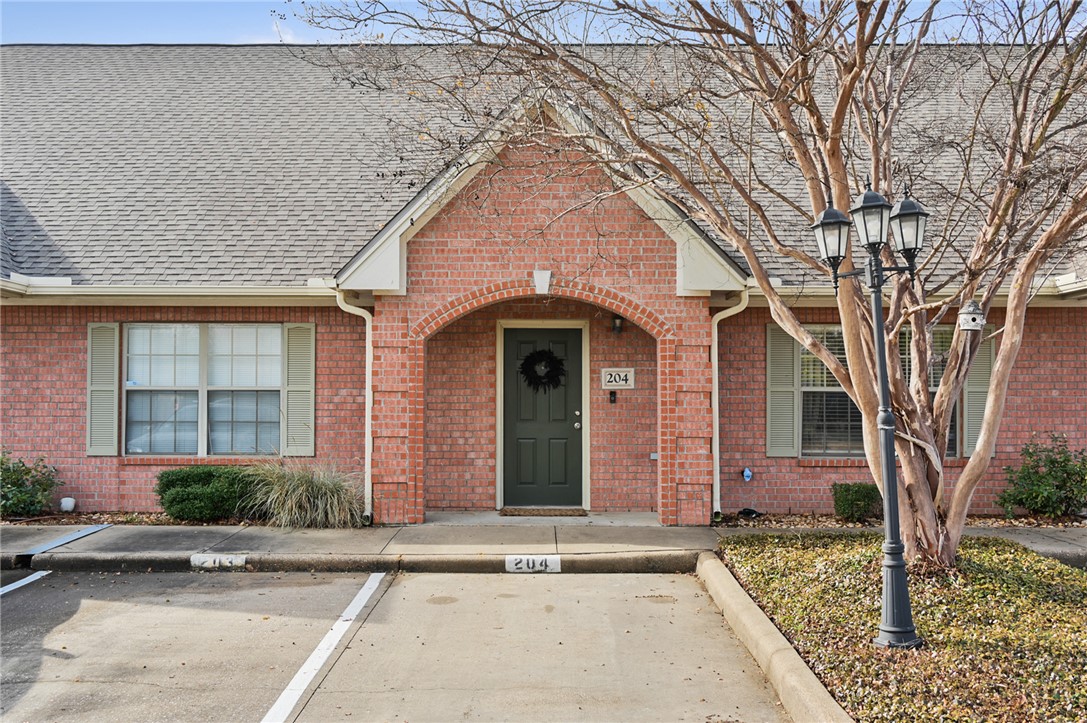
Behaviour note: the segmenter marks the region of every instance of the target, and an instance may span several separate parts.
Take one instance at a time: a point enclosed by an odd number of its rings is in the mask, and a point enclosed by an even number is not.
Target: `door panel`
[[[504,503],[508,506],[580,506],[582,502],[582,400],[581,329],[528,328],[504,330],[504,402],[503,483]],[[538,349],[549,349],[564,362],[566,374],[558,389],[534,392],[520,374],[519,367],[525,356]]]

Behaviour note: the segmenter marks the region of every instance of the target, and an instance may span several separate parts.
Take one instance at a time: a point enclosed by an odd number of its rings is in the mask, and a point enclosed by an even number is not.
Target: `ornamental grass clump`
[[[241,510],[247,515],[276,526],[292,528],[349,528],[363,526],[364,508],[358,493],[356,475],[347,474],[327,465],[314,465],[291,461],[271,461],[254,465],[246,469],[248,488],[241,502]]]
[[[874,646],[881,613],[881,537],[875,534],[739,535],[721,540],[724,561],[841,705],[856,721],[1087,721],[1087,688],[1082,683],[1087,664],[1087,571],[1069,567],[1006,540],[983,538],[964,539],[956,568],[910,566],[909,588],[917,632],[926,640],[923,649],[893,652]]]

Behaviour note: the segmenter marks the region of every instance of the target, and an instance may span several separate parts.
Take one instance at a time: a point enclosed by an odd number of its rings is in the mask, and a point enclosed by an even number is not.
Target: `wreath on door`
[[[520,374],[528,386],[535,392],[542,390],[546,392],[559,387],[566,373],[563,361],[548,349],[539,349],[528,354],[522,361],[519,368]]]

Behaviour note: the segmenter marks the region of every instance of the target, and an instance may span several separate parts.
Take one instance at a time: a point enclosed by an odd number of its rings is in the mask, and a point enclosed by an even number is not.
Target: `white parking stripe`
[[[42,553],[52,549],[69,543],[113,526],[114,525],[108,523],[95,525],[79,530],[55,539],[31,549],[27,550],[21,554],[28,555],[32,555]]]
[[[16,582],[7,585],[0,588],[0,596],[8,593],[37,580],[49,574],[52,571],[38,571]]]
[[[375,592],[386,573],[373,573],[316,648],[304,663],[264,718],[262,723],[282,723],[286,720],[309,685],[332,653],[347,630]]]

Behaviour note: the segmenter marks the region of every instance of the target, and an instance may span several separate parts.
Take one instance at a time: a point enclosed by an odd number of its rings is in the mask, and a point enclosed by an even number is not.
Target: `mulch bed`
[[[162,512],[78,512],[69,514],[57,514],[25,519],[0,519],[0,525],[83,525],[104,524],[127,525],[185,525],[189,526],[226,525],[260,525],[257,521],[236,519],[212,523],[184,522],[175,520]],[[878,520],[863,524],[845,522],[832,515],[795,514],[791,515],[778,515],[764,514],[754,518],[727,515],[717,526],[772,529],[791,528],[822,528],[857,529],[880,524]],[[1074,517],[1052,519],[1041,517],[1020,517],[1009,519],[1002,517],[970,517],[967,525],[977,527],[1068,528],[1087,527],[1087,519]],[[585,516],[585,510],[577,508],[506,508],[501,511],[502,516]]]
[[[787,528],[815,528],[860,529],[880,525],[882,521],[878,519],[863,523],[845,522],[833,515],[809,514],[761,514],[756,517],[747,517],[734,514],[726,516],[716,526],[725,527],[764,528],[769,530]],[[1077,517],[1050,518],[1029,516],[1010,518],[999,516],[974,516],[967,519],[967,526],[998,528],[1016,527],[1023,528],[1064,528],[1087,527],[1087,518]]]
[[[721,541],[724,561],[844,708],[859,723],[874,721],[1087,721],[1087,689],[1082,683],[1087,657],[1087,572],[1042,557],[1010,541],[990,538],[966,538],[961,548],[956,569],[911,568],[909,586],[914,622],[926,645],[918,650],[892,651],[872,645],[881,616],[881,569],[880,536],[874,533],[793,535],[768,533],[732,536]]]
[[[91,525],[104,524],[154,526],[169,526],[254,525],[261,523],[250,520],[233,519],[207,523],[176,520],[163,512],[89,512],[77,513],[59,514],[22,519],[5,519],[0,521],[0,525],[50,526],[71,525]]]

